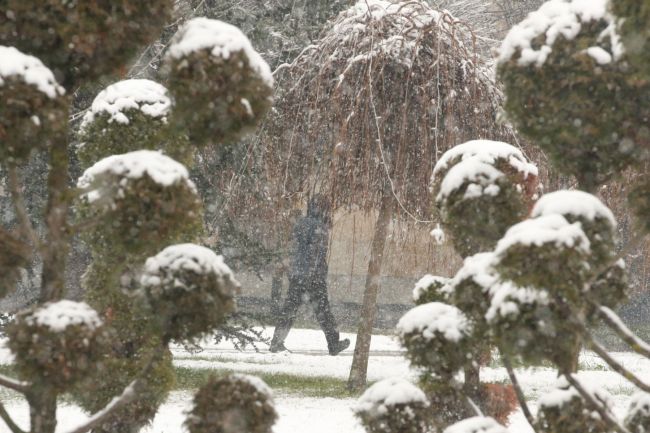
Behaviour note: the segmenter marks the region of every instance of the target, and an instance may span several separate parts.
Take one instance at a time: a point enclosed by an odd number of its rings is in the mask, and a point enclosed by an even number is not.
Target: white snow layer
[[[446,428],[442,433],[507,433],[508,431],[505,427],[501,425],[492,418],[483,416],[475,416],[477,417],[468,418],[452,425]]]
[[[541,246],[545,244],[553,244],[558,247],[563,247],[574,248],[585,253],[590,253],[590,243],[583,231],[579,222],[571,224],[561,215],[557,214],[550,214],[531,219],[527,219],[511,227],[497,244],[495,250],[495,254],[499,257],[506,253],[508,249],[517,244],[527,246]]]
[[[210,50],[213,56],[227,59],[234,53],[242,51],[246,56],[250,67],[259,74],[269,87],[273,86],[273,77],[269,66],[252,46],[248,38],[236,27],[221,21],[201,17],[188,20],[174,37],[167,53],[172,58],[177,59],[202,50]]]
[[[427,398],[423,391],[405,379],[396,377],[382,380],[372,385],[362,394],[353,410],[357,413],[364,413],[372,417],[384,415],[390,411],[392,406],[414,403],[421,403],[427,406],[428,402]]]
[[[141,278],[141,283],[145,286],[158,286],[162,283],[166,283],[173,282],[173,287],[177,288],[190,289],[177,278],[177,272],[187,271],[192,272],[198,275],[207,275],[212,274],[220,278],[227,276],[234,281],[234,277],[232,272],[229,267],[225,264],[222,256],[216,254],[208,248],[193,244],[188,243],[174,245],[167,247],[155,256],[148,258],[145,263],[144,272]],[[162,281],[161,278],[164,278],[170,281]],[[169,285],[164,284],[165,288]]]
[[[110,175],[130,179],[139,179],[146,175],[159,185],[166,187],[183,183],[196,192],[195,184],[189,179],[189,174],[185,166],[160,152],[147,150],[140,150],[119,155],[114,155],[101,160],[86,170],[77,182],[77,186],[82,189],[91,189],[97,180]],[[103,186],[99,185],[95,190],[86,192],[85,196],[90,203],[101,198]]]
[[[571,215],[578,217],[583,217],[588,220],[592,221],[598,218],[606,219],[611,224],[612,228],[616,228],[616,220],[613,212],[595,196],[586,192],[575,190],[562,190],[546,194],[538,200],[532,210],[531,215],[533,217],[555,214],[559,214],[564,216]]]
[[[246,374],[236,373],[231,375],[233,379],[242,381],[247,383],[252,386],[260,393],[271,399],[273,398],[273,392],[271,388],[260,378],[256,376]]]
[[[408,311],[399,321],[396,328],[399,335],[403,335],[415,332],[420,333],[427,341],[436,338],[437,334],[442,336],[447,340],[451,342],[457,342],[469,334],[471,326],[467,318],[462,311],[455,307],[447,304],[437,302],[433,302],[414,307]]]
[[[451,161],[458,159],[464,160],[476,157],[482,162],[488,164],[493,165],[497,159],[502,159],[508,162],[511,167],[525,176],[531,175],[538,176],[538,170],[536,166],[528,161],[520,150],[509,144],[502,142],[487,140],[472,140],[454,147],[445,152],[437,162],[433,171],[433,178],[441,171],[447,169]]]
[[[28,324],[47,327],[54,332],[64,332],[68,327],[82,325],[88,329],[95,330],[103,324],[97,312],[85,303],[66,300],[59,300],[61,301],[47,303],[33,312],[28,319]]]
[[[500,50],[498,61],[502,63],[508,62],[517,52],[521,53],[517,63],[522,66],[532,65],[539,66],[543,65],[549,55],[556,40],[561,36],[568,40],[573,40],[580,32],[584,23],[600,20],[604,20],[610,24],[599,37],[599,42],[608,37],[612,47],[611,54],[601,47],[589,47],[586,52],[599,64],[609,63],[612,58],[617,59],[623,54],[624,49],[615,28],[615,19],[607,10],[608,0],[550,0],[542,5],[538,10],[529,14],[527,18],[512,28],[503,40]],[[542,44],[537,43],[541,38]]]
[[[0,88],[4,85],[6,78],[12,77],[21,79],[25,83],[33,86],[52,99],[65,94],[65,90],[57,82],[52,71],[48,68],[36,57],[22,53],[14,47],[0,46]]]
[[[489,289],[494,283],[497,277],[495,272],[492,267],[494,260],[494,254],[490,252],[480,253],[465,258],[462,266],[451,280],[449,284],[451,290],[458,285],[468,279],[470,279],[485,290]]]
[[[540,408],[549,407],[560,407],[568,403],[575,398],[583,399],[580,393],[573,387],[569,385],[567,379],[563,377],[557,380],[556,388],[546,393],[539,398],[537,403]],[[603,388],[592,382],[580,381],[580,385],[584,388],[586,392],[609,408],[613,407],[613,403],[611,395]],[[574,375],[575,380],[579,379]],[[596,412],[594,416],[598,416]]]
[[[440,191],[436,197],[436,201],[440,201],[446,198],[460,188],[467,182],[470,182],[465,191],[463,199],[470,199],[478,197],[484,194],[494,196],[499,194],[499,187],[493,183],[498,179],[505,175],[492,165],[484,162],[479,158],[474,157],[465,159],[453,166],[445,176],[441,184]]]
[[[528,287],[520,287],[509,281],[505,281],[494,285],[490,290],[491,300],[490,306],[485,315],[486,320],[491,324],[496,319],[519,315],[521,305],[547,305],[549,302],[549,297],[546,291]]]
[[[96,96],[89,110],[84,116],[81,126],[82,130],[90,125],[97,116],[104,114],[109,116],[108,123],[129,124],[129,119],[126,112],[130,110],[137,110],[150,117],[166,121],[172,105],[167,89],[159,83],[145,79],[129,79],[112,84],[107,87]]]
[[[650,394],[648,393],[639,391],[632,396],[630,403],[629,408],[626,415],[626,419],[630,419],[637,415],[641,416],[645,418],[650,417]]]
[[[430,274],[426,274],[416,283],[412,293],[414,302],[416,301],[427,292],[428,288],[432,285],[437,284],[442,286],[439,290],[444,292],[446,290],[445,285],[449,282],[449,278],[444,277],[440,276],[435,276]]]

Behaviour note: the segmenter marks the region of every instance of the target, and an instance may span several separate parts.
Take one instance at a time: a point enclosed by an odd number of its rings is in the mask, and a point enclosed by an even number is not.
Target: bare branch
[[[19,381],[15,379],[2,375],[0,375],[0,386],[4,386],[6,388],[25,394],[29,389],[31,385],[30,383],[26,382]]]
[[[0,401],[0,418],[2,418],[11,431],[13,433],[25,433],[24,431],[17,426],[6,410],[3,404]]]
[[[569,382],[579,393],[586,401],[588,405],[598,412],[602,420],[619,433],[631,433],[614,418],[611,414],[609,408],[605,407],[595,399],[593,395],[589,393],[571,373],[565,373],[563,374]]]
[[[646,392],[650,392],[650,385],[649,385],[642,381],[634,374],[617,361],[599,344],[588,334],[584,335],[588,340],[589,344],[594,351],[614,370],[626,379],[635,384],[639,388]]]
[[[612,329],[618,334],[621,339],[629,345],[632,350],[650,359],[650,345],[635,335],[610,308],[599,306],[597,311],[601,319]]]
[[[534,419],[525,399],[525,397],[519,383],[509,358],[503,350],[499,350],[501,358],[508,374],[514,389],[523,413],[534,432],[536,432],[534,425]]]
[[[25,241],[30,241],[35,248],[39,248],[40,240],[33,226],[27,211],[23,193],[20,184],[17,167],[11,164],[7,168],[7,176],[8,184],[15,209],[20,229],[20,232]]]
[[[81,425],[65,433],[86,433],[93,429],[112,417],[120,409],[134,400],[140,392],[144,384],[144,379],[151,371],[155,363],[160,360],[164,351],[167,347],[167,344],[161,344],[154,352],[145,366],[135,379],[125,388],[121,395],[115,398],[110,402],[101,410],[92,415],[88,420]]]

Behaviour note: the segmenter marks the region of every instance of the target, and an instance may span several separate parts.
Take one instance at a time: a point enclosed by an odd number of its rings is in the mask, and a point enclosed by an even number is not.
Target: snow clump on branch
[[[12,78],[20,80],[34,87],[44,94],[53,99],[65,94],[65,90],[57,82],[52,71],[43,64],[38,58],[22,53],[14,47],[0,46],[0,87],[5,86],[5,80]]]

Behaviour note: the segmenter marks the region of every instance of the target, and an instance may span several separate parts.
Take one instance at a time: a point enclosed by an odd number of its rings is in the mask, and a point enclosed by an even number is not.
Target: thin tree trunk
[[[376,316],[376,306],[378,293],[380,285],[380,280],[385,244],[388,228],[393,212],[393,198],[390,192],[384,192],[379,213],[375,227],[367,276],[366,280],[361,313],[353,359],[348,382],[348,389],[353,392],[358,392],[366,386],[367,372],[372,331]]]
[[[56,413],[57,403],[57,393],[51,388],[43,385],[35,387],[27,397],[30,409],[30,433],[54,433],[57,425]]]
[[[44,302],[61,299],[64,293],[66,257],[68,252],[67,220],[68,206],[67,196],[68,184],[68,149],[66,136],[55,137],[50,150],[48,180],[47,184],[48,198],[45,216],[47,231],[46,238],[42,253],[43,265],[40,302]]]

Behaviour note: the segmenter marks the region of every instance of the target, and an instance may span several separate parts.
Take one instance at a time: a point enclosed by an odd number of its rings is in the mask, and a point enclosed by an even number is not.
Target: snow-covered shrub
[[[494,259],[494,254],[489,253],[479,253],[465,258],[462,266],[448,284],[450,295],[450,303],[458,308],[481,327],[485,321],[485,316],[490,305],[489,289],[495,282],[497,277],[495,272],[492,268],[492,263]]]
[[[449,278],[427,274],[418,281],[415,286],[412,293],[413,295],[413,300],[416,305],[420,305],[432,302],[448,302],[449,295],[448,286]]]
[[[589,190],[617,175],[635,159],[636,143],[644,141],[649,119],[647,110],[650,95],[643,81],[628,80],[626,64],[623,60],[625,50],[617,33],[616,20],[607,10],[608,1],[550,0],[509,31],[502,44],[498,64],[498,74],[505,87],[507,116],[521,132],[543,149],[560,171],[576,176],[582,188]]]
[[[78,209],[82,220],[97,218],[104,223],[89,230],[87,235],[89,242],[96,248],[103,245],[118,255],[122,251],[128,251],[132,254],[144,253],[153,255],[158,246],[184,235],[192,236],[200,226],[201,204],[195,187],[189,176],[187,169],[181,164],[157,152],[142,150],[105,158],[86,170],[78,182],[78,186],[84,193]]]
[[[26,1],[18,0],[3,0],[1,9],[5,12],[0,15],[0,43],[15,46],[24,51],[36,55],[60,77],[66,88],[71,89],[82,80],[90,80],[116,72],[136,53],[137,49],[155,39],[171,16],[174,1],[170,0],[121,0],[117,2],[108,2],[101,0],[69,1],[53,0]]]
[[[358,400],[354,412],[368,433],[425,433],[429,431],[428,413],[432,410],[438,410],[429,407],[429,403],[423,391],[406,380],[399,378],[392,378],[383,380],[374,384],[367,389]]]
[[[172,40],[166,58],[171,77],[169,88],[175,99],[175,115],[183,126],[188,128],[191,139],[195,145],[233,142],[254,128],[270,107],[272,102],[273,78],[268,65],[252,47],[248,39],[238,28],[220,21],[203,18],[194,18],[182,26]]]
[[[531,217],[536,217],[557,214],[561,215],[570,223],[579,222],[582,230],[589,241],[590,250],[588,261],[590,268],[590,273],[600,272],[611,265],[616,253],[616,220],[610,209],[606,206],[594,195],[581,191],[562,190],[546,194],[539,199],[531,211]]]
[[[110,336],[97,312],[84,303],[63,300],[56,302],[52,302],[18,313],[11,324],[7,328],[8,346],[16,358],[16,368],[21,378],[30,381],[40,381],[42,385],[50,386],[60,391],[66,391],[92,371],[103,370],[102,363],[109,349]]]
[[[570,386],[564,381],[560,381],[557,388],[541,396],[538,401],[538,409],[535,426],[538,431],[546,433],[611,433],[612,430],[596,411],[592,409],[576,389]],[[593,387],[586,387],[587,392],[600,404],[607,408],[612,408],[612,399],[606,391]]]
[[[609,0],[611,12],[621,19],[618,23],[618,30],[625,48],[626,57],[633,66],[641,73],[646,74],[650,73],[650,30],[647,25],[650,19],[650,3],[646,0]]]
[[[624,425],[631,433],[646,433],[650,432],[650,394],[643,392],[637,392],[632,398],[625,416]]]
[[[471,342],[472,325],[466,316],[458,308],[444,303],[433,302],[417,306],[406,313],[399,321],[397,325],[397,331],[401,342],[407,351],[406,355],[413,365],[422,368],[442,377],[450,378],[468,362],[467,355]]]
[[[599,304],[606,307],[613,308],[625,302],[628,297],[629,285],[627,275],[627,270],[624,260],[620,259],[603,271],[591,285],[587,294],[590,298],[594,300]]]
[[[588,262],[590,251],[590,242],[582,230],[580,223],[570,223],[561,215],[554,214],[526,220],[511,227],[497,244],[495,251],[495,261],[494,266],[503,280],[509,280],[521,287],[530,287],[547,290],[553,295],[561,296],[577,304],[582,296],[582,288],[590,270]]]
[[[65,123],[65,109],[64,90],[57,82],[53,73],[37,58],[24,54],[13,47],[0,46],[0,161],[8,161],[19,162],[28,157],[32,149],[48,147],[54,132],[62,130]]]
[[[146,79],[130,79],[111,84],[97,95],[88,112],[84,115],[80,130],[80,144],[77,150],[77,156],[84,167],[88,167],[105,157],[143,149],[162,150],[165,154],[186,163],[191,155],[191,149],[184,134],[174,133],[169,129],[169,120],[172,108],[172,102],[166,88],[160,84]]]
[[[506,428],[490,417],[477,416],[471,418],[465,419],[454,424],[445,429],[442,433],[507,433],[508,431]]]
[[[455,249],[464,257],[491,249],[511,225],[522,220],[526,215],[537,185],[537,168],[526,160],[520,150],[506,143],[484,140],[475,140],[457,146],[449,150],[438,161],[432,174],[432,188],[442,225],[445,231],[451,234]]]
[[[211,377],[197,392],[194,397],[193,406],[185,422],[185,426],[190,433],[271,433],[273,425],[278,417],[275,409],[271,389],[258,377],[239,374],[234,374],[221,378]]]
[[[162,331],[165,338],[181,341],[195,339],[208,332],[212,331],[223,322],[228,314],[233,312],[235,307],[234,296],[240,288],[230,269],[224,264],[222,256],[218,256],[208,248],[192,244],[180,244],[167,247],[155,256],[147,259],[141,279],[143,290],[156,320],[162,323]]]
[[[426,395],[429,402],[429,411],[428,416],[430,424],[438,431],[441,431],[448,426],[466,418],[473,416],[475,413],[474,409],[469,405],[462,384],[447,378],[440,379],[429,375],[424,375],[421,379],[420,387]]]
[[[553,303],[550,294],[545,290],[532,287],[521,287],[509,281],[505,281],[494,285],[491,290],[491,304],[486,316],[493,336],[499,348],[509,356],[520,356],[529,363],[538,364],[545,360],[550,360],[561,366],[568,366],[572,363],[576,345],[579,340],[579,335],[569,322],[565,312],[558,311],[558,307]]]

